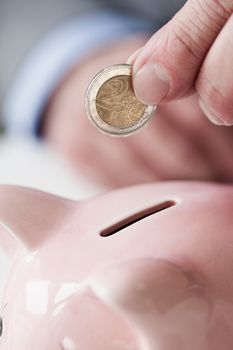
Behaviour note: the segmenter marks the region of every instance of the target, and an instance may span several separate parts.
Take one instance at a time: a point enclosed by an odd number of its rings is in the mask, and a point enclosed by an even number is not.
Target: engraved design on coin
[[[137,99],[133,92],[132,79],[130,76],[125,75],[121,75],[112,78],[108,80],[102,85],[97,94],[96,101],[96,105],[97,111],[102,120],[110,125],[121,128],[127,128],[133,125],[140,119],[142,115],[145,110],[146,106]]]
[[[87,91],[85,98],[85,106],[88,118],[97,128],[106,133],[117,136],[125,136],[134,133],[147,123],[152,115],[156,107],[155,106],[145,105],[137,99],[134,93],[132,82],[132,66],[127,64],[118,64],[105,68],[95,76],[89,85]]]

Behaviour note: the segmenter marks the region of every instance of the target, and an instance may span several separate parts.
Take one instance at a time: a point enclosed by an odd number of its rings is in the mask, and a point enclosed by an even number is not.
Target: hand
[[[199,103],[206,116],[215,124],[233,125],[233,0],[188,0],[184,7],[160,30],[148,41],[144,47],[136,52],[128,61],[134,66],[134,89],[139,99],[146,103],[157,104],[177,99],[196,90],[199,96]]]
[[[103,50],[99,51],[73,70],[56,91],[50,102],[45,116],[44,131],[46,140],[69,160],[76,172],[107,187],[119,187],[139,183],[160,180],[187,179],[228,181],[233,179],[233,159],[232,155],[233,141],[233,128],[220,128],[213,125],[204,118],[195,97],[191,97],[162,105],[157,109],[156,114],[142,130],[131,137],[123,138],[117,138],[102,134],[88,121],[84,108],[84,97],[87,86],[95,74],[101,69],[115,63],[124,62],[131,52],[145,43],[146,38],[129,38]]]

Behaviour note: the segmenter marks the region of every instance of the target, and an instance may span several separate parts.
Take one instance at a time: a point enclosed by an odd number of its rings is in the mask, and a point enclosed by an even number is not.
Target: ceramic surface
[[[0,186],[0,243],[12,258],[12,265],[1,309],[2,333],[0,340],[0,349],[7,350],[164,350],[233,350],[233,186],[195,183],[181,183],[176,182],[136,186],[104,194],[82,202],[71,201],[33,190],[11,186]]]

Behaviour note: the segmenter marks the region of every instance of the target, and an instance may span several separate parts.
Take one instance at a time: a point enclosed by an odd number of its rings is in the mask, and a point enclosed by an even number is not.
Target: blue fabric
[[[7,94],[3,108],[3,113],[5,122],[8,132],[13,133],[32,133],[36,134],[42,113],[53,91],[62,79],[72,67],[75,64],[84,57],[96,49],[107,45],[111,42],[132,33],[143,32],[151,32],[157,29],[152,23],[138,18],[111,11],[97,11],[81,17],[71,19],[57,27],[44,38],[32,51],[28,56],[15,78],[14,82]]]

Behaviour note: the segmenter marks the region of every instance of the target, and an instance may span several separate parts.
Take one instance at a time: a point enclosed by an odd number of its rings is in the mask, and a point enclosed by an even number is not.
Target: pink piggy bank
[[[7,350],[233,350],[233,186],[195,183],[182,183],[178,182],[137,186],[112,192],[81,202],[72,201],[36,191],[12,186],[0,186],[0,197],[1,244],[11,255],[13,261],[2,304],[0,349]]]

